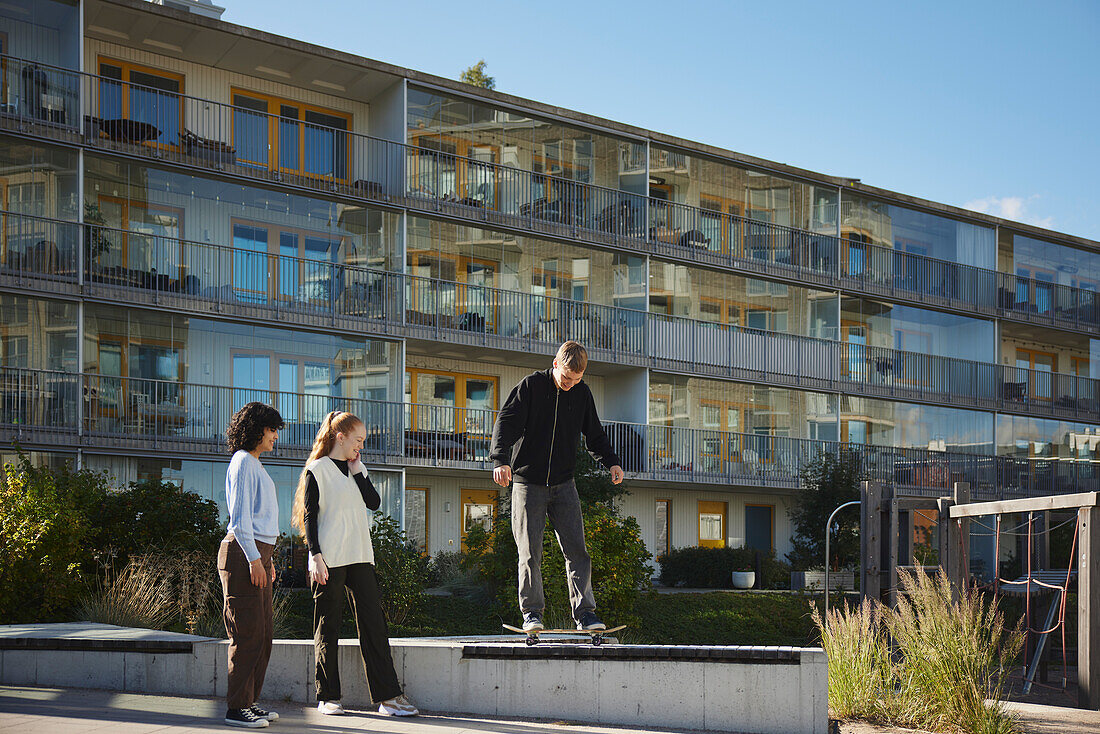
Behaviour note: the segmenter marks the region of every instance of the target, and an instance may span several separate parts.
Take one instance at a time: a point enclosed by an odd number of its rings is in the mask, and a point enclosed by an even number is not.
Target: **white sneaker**
[[[404,694],[382,702],[379,706],[378,713],[389,716],[415,716],[419,714],[418,710],[409,700]]]
[[[320,713],[327,715],[343,715],[345,712],[340,701],[319,701],[317,708]]]

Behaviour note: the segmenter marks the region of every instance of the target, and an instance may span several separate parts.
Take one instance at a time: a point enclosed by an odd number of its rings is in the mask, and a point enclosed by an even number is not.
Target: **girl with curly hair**
[[[304,534],[309,550],[308,566],[315,607],[314,614],[317,709],[324,714],[343,714],[338,663],[339,634],[345,590],[350,593],[371,700],[379,704],[379,714],[413,717],[419,712],[404,695],[393,664],[385,618],[381,607],[370,533],[372,512],[380,507],[381,498],[368,476],[359,455],[367,435],[362,420],[347,412],[329,412],[320,427],[296,491],[292,511],[292,523]]]
[[[259,402],[249,402],[234,414],[226,431],[227,445],[232,457],[226,478],[226,494],[229,516],[228,533],[220,546],[217,560],[224,596],[223,615],[229,639],[226,724],[248,728],[262,728],[278,718],[277,713],[259,708],[258,702],[271,652],[273,633],[272,585],[275,577],[272,555],[279,530],[276,486],[260,462],[261,454],[272,451],[284,422],[276,409]]]

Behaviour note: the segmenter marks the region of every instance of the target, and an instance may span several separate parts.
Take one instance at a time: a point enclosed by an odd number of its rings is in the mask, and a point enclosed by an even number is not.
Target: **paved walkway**
[[[92,731],[101,734],[181,734],[196,732],[248,731],[223,725],[224,702],[205,699],[124,693],[98,690],[0,686],[0,734],[84,734]],[[281,719],[264,730],[276,734],[307,732],[326,734],[345,731],[378,732],[400,734],[548,734],[568,731],[573,734],[623,734],[627,731],[643,731],[655,734],[682,734],[693,730],[619,728],[572,724],[566,721],[496,720],[467,716],[445,715],[426,715],[404,719],[365,712],[353,712],[341,717],[324,716],[299,704],[263,701],[264,705],[279,712]]]
[[[102,734],[177,734],[240,731],[221,724],[224,702],[205,699],[124,693],[98,690],[0,686],[0,734],[83,734],[91,732]],[[504,720],[454,715],[427,715],[405,719],[385,717],[371,712],[352,712],[342,717],[327,717],[299,704],[264,702],[280,712],[282,718],[266,730],[272,733],[309,732],[328,734],[345,731],[365,731],[398,734],[548,734],[560,731],[575,734],[622,734],[626,731],[656,734],[691,734],[694,730],[621,728],[575,724],[565,721]],[[1010,703],[1010,708],[1018,717],[1024,734],[1096,734],[1100,729],[1100,712],[1052,706]],[[913,730],[885,728],[845,721],[841,726],[841,734],[899,734]]]

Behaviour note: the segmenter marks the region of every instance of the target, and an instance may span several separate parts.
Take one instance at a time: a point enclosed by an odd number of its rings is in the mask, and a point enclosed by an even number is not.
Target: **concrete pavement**
[[[223,725],[224,701],[207,699],[126,693],[98,690],[0,686],[0,734],[154,734],[188,734],[202,732],[248,731]],[[469,716],[433,714],[410,718],[385,717],[376,713],[356,711],[340,717],[325,716],[300,704],[263,700],[262,705],[279,712],[281,719],[262,731],[278,734],[297,732],[332,734],[345,731],[396,734],[551,734],[557,732],[576,734],[622,734],[627,731],[657,734],[683,734],[693,732],[689,729],[642,729],[570,724],[566,721],[503,720]]]

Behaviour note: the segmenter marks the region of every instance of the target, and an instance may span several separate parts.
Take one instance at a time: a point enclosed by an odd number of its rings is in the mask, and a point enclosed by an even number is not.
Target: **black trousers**
[[[349,595],[357,627],[361,652],[371,699],[376,703],[399,696],[402,690],[395,671],[389,644],[388,629],[380,603],[380,597],[374,565],[365,563],[329,568],[329,579],[324,586],[311,581],[314,603],[314,620],[316,667],[316,692],[319,701],[339,700],[342,696],[338,663],[339,649],[339,635],[345,592]]]

